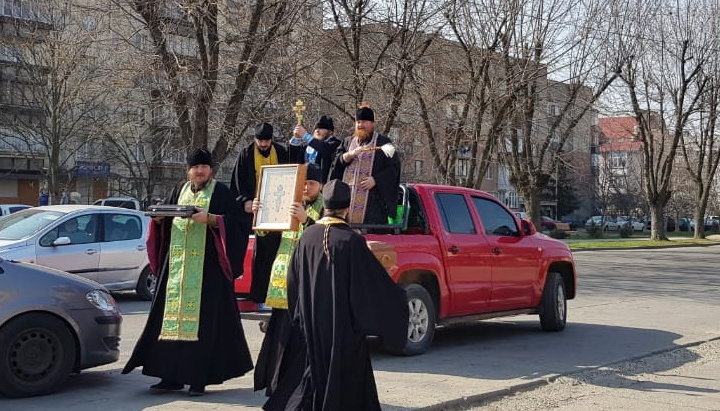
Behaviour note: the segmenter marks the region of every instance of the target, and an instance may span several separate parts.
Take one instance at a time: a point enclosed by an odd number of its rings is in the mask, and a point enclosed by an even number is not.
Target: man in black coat
[[[336,158],[331,172],[330,179],[340,179],[351,187],[352,195],[348,218],[348,222],[352,224],[388,224],[388,217],[395,216],[396,212],[400,171],[400,162],[394,146],[389,138],[375,132],[374,111],[368,107],[362,107],[356,112],[355,135],[351,137],[347,137],[337,149]]]
[[[288,150],[282,145],[273,141],[273,127],[267,123],[263,123],[255,129],[254,140],[241,150],[234,168],[231,180],[231,189],[245,219],[247,231],[244,235],[249,235],[253,220],[252,205],[259,183],[261,169],[262,165],[270,165],[285,164],[289,162]],[[267,292],[271,267],[280,242],[280,233],[275,231],[270,233],[258,233],[264,235],[256,235],[252,270],[252,279],[249,297],[259,303],[264,303]],[[236,250],[244,256],[245,250]]]
[[[350,202],[350,187],[340,180],[331,180],[323,189],[324,217],[305,230],[293,255],[288,275],[288,300],[293,329],[285,351],[293,360],[284,362],[278,386],[264,406],[265,410],[380,410],[380,406],[366,339],[369,334],[379,336],[387,347],[404,347],[407,338],[408,310],[406,294],[391,278],[368,247],[365,239],[350,228],[345,220]],[[307,357],[298,359],[297,352]]]
[[[312,134],[308,133],[306,129],[301,125],[297,125],[294,130],[294,134],[289,143],[288,149],[290,156],[290,162],[295,163],[313,163],[318,165],[322,172],[322,179],[321,184],[327,182],[331,168],[337,149],[341,142],[333,136],[334,130],[334,123],[332,118],[328,116],[322,116],[317,123]]]

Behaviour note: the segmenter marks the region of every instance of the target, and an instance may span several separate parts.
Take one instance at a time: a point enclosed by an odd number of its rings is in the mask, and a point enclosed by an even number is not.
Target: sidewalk
[[[716,340],[685,349],[679,349],[633,361],[624,362],[608,367],[559,378],[553,382],[538,389],[483,403],[483,410],[543,410],[551,408],[557,410],[616,410],[621,409],[654,411],[663,410],[720,410],[720,340]]]

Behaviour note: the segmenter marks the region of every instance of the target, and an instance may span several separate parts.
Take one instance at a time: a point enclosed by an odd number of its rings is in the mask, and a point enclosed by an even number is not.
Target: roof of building
[[[636,139],[636,126],[637,122],[635,117],[626,116],[624,117],[613,117],[599,118],[599,127],[601,135],[599,147],[601,151],[642,151],[642,143]]]

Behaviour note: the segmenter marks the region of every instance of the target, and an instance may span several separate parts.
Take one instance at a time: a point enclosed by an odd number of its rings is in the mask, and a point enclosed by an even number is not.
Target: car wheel
[[[138,280],[136,288],[136,292],[139,297],[145,300],[152,300],[154,296],[156,288],[157,282],[157,277],[153,275],[148,265],[142,272]]]
[[[0,393],[10,397],[25,397],[46,394],[58,389],[70,374],[75,364],[76,350],[76,345],[74,337],[70,329],[60,320],[48,314],[33,313],[23,315],[12,320],[3,326],[0,330],[0,382]]]
[[[542,329],[546,331],[559,331],[563,330],[566,324],[567,308],[564,282],[560,274],[555,272],[550,272],[546,280],[545,288],[543,292],[541,303],[539,308],[541,325]]]
[[[408,331],[406,345],[402,349],[398,349],[387,347],[388,351],[396,354],[405,355],[416,355],[421,354],[427,351],[432,343],[434,336],[436,321],[436,310],[432,299],[430,295],[424,287],[418,284],[407,284],[402,286],[406,291],[409,313]]]

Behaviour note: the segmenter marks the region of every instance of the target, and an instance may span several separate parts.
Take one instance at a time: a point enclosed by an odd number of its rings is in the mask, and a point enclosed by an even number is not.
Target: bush
[[[590,238],[600,238],[603,236],[603,232],[602,225],[596,224],[594,222],[587,226],[587,232]]]
[[[630,225],[624,225],[619,228],[619,234],[621,238],[628,238],[632,236],[633,232],[632,226]]]
[[[557,230],[553,230],[548,234],[551,238],[558,239],[564,239],[568,238],[568,233],[565,231],[559,230],[555,229]]]

